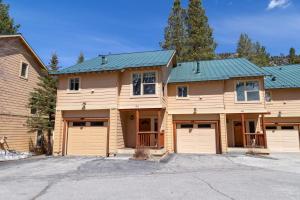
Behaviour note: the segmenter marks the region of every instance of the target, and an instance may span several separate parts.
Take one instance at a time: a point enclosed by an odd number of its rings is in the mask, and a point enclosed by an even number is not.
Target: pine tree
[[[84,62],[85,58],[83,53],[81,51],[80,54],[77,60],[77,64]]]
[[[176,50],[178,61],[182,61],[182,52],[184,47],[185,29],[185,22],[184,24],[185,18],[185,11],[181,6],[180,0],[174,0],[174,2],[173,7],[168,20],[168,24],[165,30],[164,38],[164,42],[161,43],[161,47],[164,49],[171,49]]]
[[[11,34],[15,34],[17,33],[20,26],[19,24],[15,25],[14,21],[9,15],[9,5],[2,2],[2,0],[0,0],[0,35]]]
[[[290,48],[289,54],[288,58],[289,56],[289,64],[295,64],[296,62],[296,57],[297,59],[296,52],[295,48],[291,47],[293,48]]]
[[[188,61],[201,60],[213,59],[215,56],[216,43],[214,41],[213,35],[213,31],[210,27],[208,23],[208,19],[202,6],[202,0],[190,0],[188,7],[186,20],[187,32],[187,40],[185,45],[187,50],[184,53],[183,59]]]
[[[38,87],[34,89],[30,96],[28,106],[33,112],[34,109],[35,113],[30,116],[27,121],[27,125],[31,131],[37,132],[35,131],[47,132],[47,144],[45,148],[48,155],[52,155],[52,143],[51,139],[52,133],[54,129],[55,113],[56,103],[57,81],[57,77],[50,76],[45,72],[45,76],[40,77],[40,82],[38,83]],[[50,61],[50,71],[54,71],[58,70],[58,56],[54,53]]]
[[[252,42],[252,41],[247,34],[241,34],[239,39],[237,47],[237,51],[238,57],[241,57],[246,58],[255,64],[259,66],[266,66],[270,64],[270,56],[267,52],[265,47],[263,46],[258,42]]]

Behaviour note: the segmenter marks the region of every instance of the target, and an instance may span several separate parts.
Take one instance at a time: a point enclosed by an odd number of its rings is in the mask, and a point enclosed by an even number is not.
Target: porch
[[[243,148],[248,149],[246,148],[259,149],[267,149],[266,131],[265,126],[264,114],[258,113],[240,113],[238,114],[228,114],[226,124],[227,122],[227,133],[228,151],[233,150],[239,148],[239,149]]]
[[[164,149],[165,136],[163,122],[164,113],[164,109],[132,109],[128,110],[120,110],[120,114],[123,133],[124,144],[124,148],[117,150],[120,152],[131,154],[135,149],[142,148],[150,149],[151,152],[155,153],[155,151]]]

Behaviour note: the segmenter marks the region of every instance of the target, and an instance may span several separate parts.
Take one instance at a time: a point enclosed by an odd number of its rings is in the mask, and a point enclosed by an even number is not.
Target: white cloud
[[[270,0],[270,2],[267,8],[267,10],[271,10],[277,8],[284,8],[288,7],[291,3],[290,0]]]

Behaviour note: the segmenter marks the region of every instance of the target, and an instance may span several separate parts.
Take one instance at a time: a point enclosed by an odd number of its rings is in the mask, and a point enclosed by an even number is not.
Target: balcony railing
[[[249,148],[264,148],[265,146],[265,135],[262,133],[245,133],[245,140],[246,144],[245,146]]]
[[[138,137],[137,146],[140,147],[155,149],[160,149],[164,147],[164,132],[138,132]]]

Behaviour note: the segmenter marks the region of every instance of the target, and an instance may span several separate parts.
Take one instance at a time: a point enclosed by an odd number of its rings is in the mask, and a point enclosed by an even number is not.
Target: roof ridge
[[[237,60],[248,60],[244,58],[227,58],[225,59],[219,59],[205,60],[197,60],[193,61],[179,62],[177,62],[181,64],[184,63],[188,63],[203,62],[214,62],[218,61],[218,62],[222,61]]]
[[[176,50],[148,50],[144,51],[139,51],[131,52],[117,53],[107,54],[103,54],[105,56],[115,55],[119,55],[134,54],[145,53],[158,52],[162,52],[173,51],[173,52]],[[99,54],[101,55],[103,55],[101,54]]]

